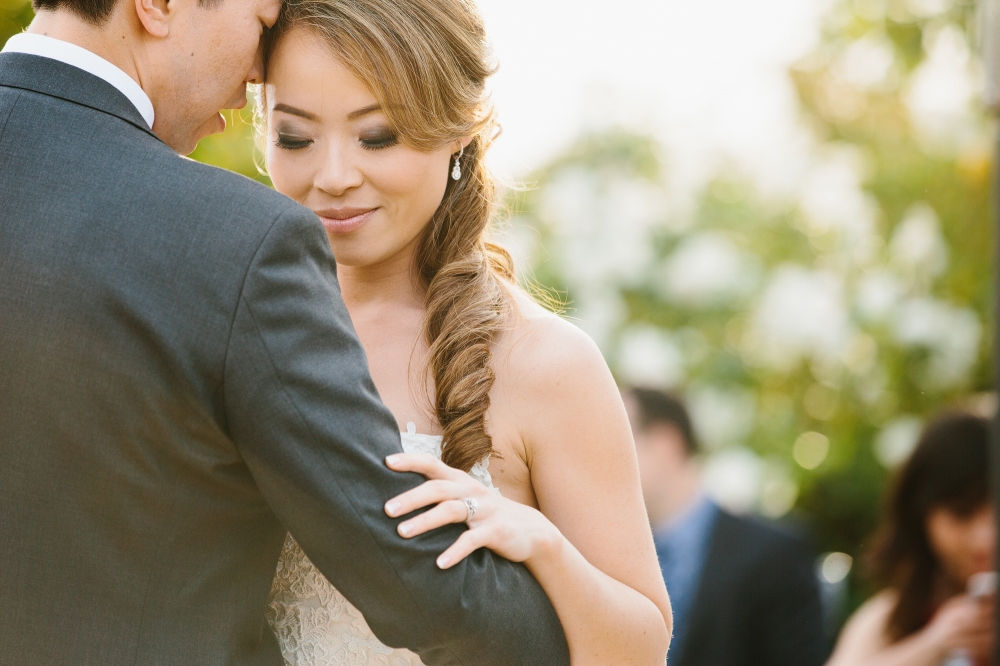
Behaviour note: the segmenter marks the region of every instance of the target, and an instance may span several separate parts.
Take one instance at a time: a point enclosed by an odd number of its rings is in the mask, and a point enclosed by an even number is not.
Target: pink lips
[[[367,208],[343,207],[318,210],[314,211],[320,218],[324,227],[328,232],[338,234],[347,234],[359,229],[371,216],[378,208]]]

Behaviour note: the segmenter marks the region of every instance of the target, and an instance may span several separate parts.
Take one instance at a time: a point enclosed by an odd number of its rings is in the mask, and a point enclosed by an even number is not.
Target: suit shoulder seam
[[[234,326],[239,308],[244,299],[244,295],[251,268],[254,264],[264,243],[280,220],[285,215],[295,207],[287,206],[275,215],[267,229],[261,236],[249,260],[244,268],[244,273],[241,279],[234,305],[229,319],[227,337],[223,359],[223,364],[220,383],[224,399],[226,380],[226,376]]]
[[[24,93],[23,90],[18,89],[19,91],[13,103],[4,120],[3,125],[0,129],[0,141],[2,141],[8,123],[10,118]]]

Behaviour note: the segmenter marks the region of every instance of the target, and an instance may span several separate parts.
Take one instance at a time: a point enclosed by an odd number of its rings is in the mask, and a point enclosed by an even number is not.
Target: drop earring
[[[457,181],[461,179],[462,173],[460,164],[460,160],[464,152],[464,145],[458,154],[455,158],[453,168],[451,172],[451,176],[453,180]]]

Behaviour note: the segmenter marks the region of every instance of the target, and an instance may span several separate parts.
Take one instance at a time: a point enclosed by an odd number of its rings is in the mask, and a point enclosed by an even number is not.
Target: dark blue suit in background
[[[776,526],[750,518],[737,517],[704,500],[678,522],[682,535],[657,534],[656,542],[672,604],[681,611],[675,618],[676,631],[667,660],[670,666],[822,666],[827,657],[819,586],[815,571],[815,557],[805,540]],[[688,574],[697,572],[694,583],[685,579],[685,566]],[[671,578],[680,582],[671,589]]]

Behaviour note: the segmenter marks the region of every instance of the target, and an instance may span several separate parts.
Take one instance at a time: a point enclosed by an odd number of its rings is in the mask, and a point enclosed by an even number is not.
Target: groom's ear
[[[177,0],[134,0],[137,16],[144,29],[153,37],[165,38],[169,35],[171,19],[176,8]]]

